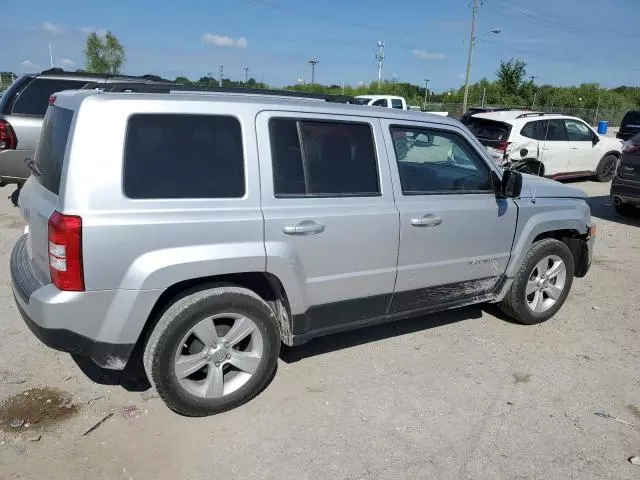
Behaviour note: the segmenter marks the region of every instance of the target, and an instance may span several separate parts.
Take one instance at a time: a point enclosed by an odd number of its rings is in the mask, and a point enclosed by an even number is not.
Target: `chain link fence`
[[[608,121],[610,127],[619,127],[623,117],[627,109],[603,106],[584,107],[568,106],[543,106],[532,109],[531,106],[513,105],[487,105],[487,107],[496,108],[507,108],[529,110],[533,110],[547,113],[554,112],[579,117],[589,124],[595,126],[600,120],[604,120]],[[461,103],[427,103],[425,111],[447,111],[451,117],[459,118],[464,113]],[[470,104],[470,106],[476,106],[476,104]]]

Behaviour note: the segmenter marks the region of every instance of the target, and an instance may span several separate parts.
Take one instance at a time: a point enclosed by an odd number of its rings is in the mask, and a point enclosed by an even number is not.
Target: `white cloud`
[[[219,35],[210,33],[204,33],[201,40],[205,43],[212,44],[219,46],[230,47],[243,48],[247,48],[248,43],[245,37],[241,37],[234,39],[228,36]]]
[[[44,22],[42,25],[43,30],[48,33],[54,35],[58,35],[60,34],[64,31],[61,27],[54,24],[50,22]]]
[[[107,29],[103,28],[85,27],[79,27],[79,29],[83,34],[88,35],[91,33],[95,33],[100,37],[105,37],[107,33]]]
[[[21,63],[21,65],[27,70],[33,71],[36,70],[40,70],[41,68],[40,66],[34,63],[30,60],[26,60]]]
[[[435,52],[427,52],[423,50],[413,49],[412,51],[412,55],[423,60],[444,60],[445,56],[443,53]]]
[[[76,66],[76,62],[70,59],[66,58],[60,61],[60,65],[65,68],[72,68]]]

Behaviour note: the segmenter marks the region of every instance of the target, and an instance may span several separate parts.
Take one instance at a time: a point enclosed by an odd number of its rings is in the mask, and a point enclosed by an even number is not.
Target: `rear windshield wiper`
[[[42,176],[42,172],[39,167],[38,163],[34,160],[29,158],[25,158],[24,161],[34,175],[38,176]]]

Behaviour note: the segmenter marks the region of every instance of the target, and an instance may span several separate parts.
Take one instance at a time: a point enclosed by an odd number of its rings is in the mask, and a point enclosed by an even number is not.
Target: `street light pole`
[[[427,101],[428,95],[428,87],[429,79],[425,79],[425,90],[424,105],[425,110],[426,108]]]
[[[312,59],[308,61],[311,65],[312,72],[311,73],[311,85],[313,85],[315,80],[315,65],[320,61],[316,59]]]
[[[479,4],[478,0],[473,0],[472,15],[472,20],[470,37],[467,64],[465,82],[463,101],[463,114],[467,111],[468,100],[469,84],[471,69],[473,51],[473,47],[475,42],[475,36],[476,20],[478,9]]]
[[[249,69],[248,67],[244,67],[245,75],[245,84],[249,83],[248,82],[248,73]]]

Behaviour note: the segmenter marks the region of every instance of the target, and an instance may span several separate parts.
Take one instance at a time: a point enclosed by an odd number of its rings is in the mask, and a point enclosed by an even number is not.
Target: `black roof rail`
[[[147,74],[141,76],[137,76],[108,73],[95,73],[83,71],[67,71],[58,67],[54,67],[43,71],[37,74],[39,76],[62,76],[85,77],[105,79],[122,79],[122,81],[131,80],[146,80],[167,83],[172,82],[156,75]]]
[[[523,118],[531,116],[537,116],[554,115],[558,115],[558,113],[548,112],[535,112],[531,111],[533,112],[528,112],[520,114],[515,118]]]
[[[105,92],[160,93],[185,92],[192,92],[196,93],[203,92],[262,95],[276,96],[298,98],[316,99],[334,103],[355,103],[354,97],[346,95],[340,95],[320,94],[283,90],[262,89],[238,87],[209,87],[193,86],[171,83],[145,82],[122,82],[100,83],[95,82],[86,84],[82,89],[95,89]]]

